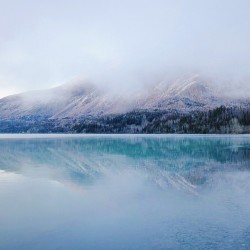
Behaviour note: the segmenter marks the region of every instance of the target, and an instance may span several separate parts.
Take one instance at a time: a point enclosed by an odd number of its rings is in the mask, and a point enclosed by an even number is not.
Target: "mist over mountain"
[[[111,88],[117,91],[127,91],[143,87],[145,82],[156,83],[161,81],[170,75],[178,76],[190,72],[198,72],[202,75],[211,76],[216,76],[215,82],[221,89],[225,89],[235,95],[241,96],[250,91],[249,87],[250,71],[250,17],[249,13],[250,2],[245,0],[231,1],[222,0],[218,2],[214,0],[206,1],[189,0],[171,1],[162,0],[152,1],[127,0],[123,2],[112,0],[101,1],[97,0],[87,1],[71,0],[51,1],[45,0],[38,3],[27,0],[9,0],[2,3],[0,11],[0,32],[1,36],[0,47],[0,97],[25,91],[51,88],[76,78],[90,78],[92,82],[104,88]]]
[[[121,122],[123,114],[127,117],[123,126],[133,121],[138,125],[138,120],[141,127],[135,131],[142,132],[142,128],[147,123],[149,115],[155,117],[152,121],[163,120],[165,124],[169,118],[176,119],[180,116],[192,114],[192,112],[206,112],[221,107],[243,109],[238,111],[222,110],[229,114],[217,119],[230,122],[237,114],[237,120],[242,118],[243,123],[248,123],[248,119],[243,118],[248,114],[250,103],[250,98],[247,98],[247,94],[240,98],[238,95],[232,95],[226,88],[221,90],[213,79],[203,77],[199,75],[191,75],[175,78],[170,78],[144,85],[143,87],[128,91],[116,91],[96,85],[88,81],[77,81],[68,83],[54,88],[38,91],[33,91],[7,97],[0,99],[0,120],[3,132],[13,131],[12,132],[20,131],[33,132],[50,131],[51,127],[60,128],[51,131],[58,132],[63,132],[72,131],[71,128],[82,122],[96,121],[98,123],[109,122],[105,118],[117,116]],[[99,132],[111,132],[106,128],[102,128]],[[77,126],[76,131],[81,131]],[[154,128],[148,131],[154,132]],[[131,131],[127,128],[126,133]],[[249,131],[243,129],[239,131]],[[38,129],[42,126],[42,130]]]
[[[110,91],[87,81],[79,81],[66,84],[50,89],[38,91],[33,91],[7,97],[0,99],[0,117],[3,119],[17,119],[25,117],[35,117],[57,119],[67,118],[96,117],[111,114],[116,114],[123,113],[135,110],[176,110],[182,112],[188,112],[192,110],[207,110],[224,105],[229,107],[236,105],[245,105],[249,100],[249,98],[237,98],[228,94],[225,88],[223,92],[209,79],[204,78],[198,75],[183,77],[160,81],[155,83],[148,84],[140,89],[133,91],[126,92]]]

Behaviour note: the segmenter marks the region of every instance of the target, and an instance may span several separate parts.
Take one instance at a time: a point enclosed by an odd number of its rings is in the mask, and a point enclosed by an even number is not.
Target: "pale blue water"
[[[109,250],[116,249],[243,249],[250,249],[250,136],[163,136],[118,135],[114,136],[96,136],[25,135],[0,135],[0,249],[105,249]]]

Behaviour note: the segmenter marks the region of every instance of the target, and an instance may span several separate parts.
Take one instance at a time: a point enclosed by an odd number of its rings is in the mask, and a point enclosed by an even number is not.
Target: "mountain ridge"
[[[34,91],[8,96],[0,99],[0,119],[5,119],[12,120],[33,117],[38,117],[41,119],[82,119],[88,117],[99,117],[114,114],[120,114],[137,110],[175,110],[186,113],[196,110],[209,110],[223,105],[227,107],[246,105],[248,103],[250,103],[249,98],[234,98],[228,97],[214,88],[209,81],[197,75],[185,78],[178,78],[171,81],[163,80],[148,86],[141,91],[133,92],[127,97],[122,94],[112,93],[96,86],[89,82],[77,82],[65,84],[54,88],[38,91]]]

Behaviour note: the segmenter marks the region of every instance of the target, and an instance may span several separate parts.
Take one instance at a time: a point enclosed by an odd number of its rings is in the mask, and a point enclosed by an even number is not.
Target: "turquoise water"
[[[83,136],[57,135],[0,135],[0,249],[144,249],[250,249],[250,136],[210,136],[152,135],[148,136],[136,135],[87,135]]]

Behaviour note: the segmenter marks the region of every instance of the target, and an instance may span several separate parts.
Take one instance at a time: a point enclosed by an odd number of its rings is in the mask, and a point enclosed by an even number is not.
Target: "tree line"
[[[181,113],[174,110],[168,111],[164,111],[156,110],[152,111],[144,110],[138,110],[124,114],[114,115],[110,115],[97,119],[90,119],[79,122],[72,127],[72,131],[78,133],[158,133],[191,133],[210,134],[217,133],[221,134],[242,133],[250,133],[250,108],[220,106],[212,110],[204,111],[195,111],[188,113]]]
[[[250,107],[229,107],[221,106],[214,109],[206,111],[194,111],[187,113],[182,113],[175,110],[150,110],[137,110],[123,114],[108,115],[97,118],[92,118],[72,119],[68,118],[64,119],[51,119],[39,117],[24,117],[14,120],[0,120],[0,133],[133,133],[140,133],[144,134],[159,133],[179,133],[184,134],[186,133],[193,134],[197,133],[202,134],[211,134],[215,133],[220,134],[230,134],[234,133],[238,134],[245,133],[250,133]]]

